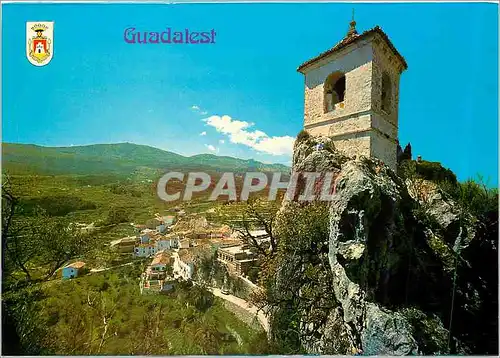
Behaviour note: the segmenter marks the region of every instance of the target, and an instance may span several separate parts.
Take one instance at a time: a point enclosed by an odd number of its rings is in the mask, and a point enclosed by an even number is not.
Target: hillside
[[[204,154],[187,157],[171,152],[148,146],[129,143],[105,144],[65,147],[47,147],[29,144],[2,143],[2,162],[4,170],[14,174],[30,174],[34,173],[46,175],[79,174],[104,174],[129,175],[138,171],[155,173],[159,171],[173,170],[240,171],[275,171],[288,172],[289,168],[280,164],[265,164],[258,161]]]

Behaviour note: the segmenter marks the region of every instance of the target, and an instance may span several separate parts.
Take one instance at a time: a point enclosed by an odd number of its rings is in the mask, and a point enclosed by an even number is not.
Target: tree
[[[214,295],[203,286],[198,285],[194,285],[190,290],[187,298],[187,302],[198,310],[204,312],[211,307],[214,301]]]
[[[239,234],[241,239],[256,253],[263,256],[268,256],[274,254],[277,249],[277,239],[273,230],[273,226],[276,215],[280,207],[281,200],[278,200],[270,202],[259,199],[252,198],[247,201],[245,209],[242,215],[242,227],[236,229]],[[261,228],[265,230],[265,234],[257,236],[250,232],[255,228]]]
[[[9,270],[6,259],[7,252],[8,246],[8,239],[7,239],[11,229],[12,220],[18,204],[19,200],[17,196],[13,193],[11,180],[8,175],[3,175],[2,192],[2,271],[5,275]]]
[[[125,208],[117,207],[113,207],[109,210],[108,215],[106,221],[107,224],[111,225],[129,221],[129,216]]]
[[[310,337],[320,333],[321,323],[325,321],[331,309],[337,304],[333,292],[331,270],[328,257],[329,227],[329,216],[328,205],[322,202],[304,203],[290,202],[283,214],[276,217],[275,224],[275,233],[279,240],[279,244],[277,250],[272,257],[267,259],[261,269],[260,285],[264,288],[253,292],[252,300],[256,307],[271,312],[271,329],[273,343],[277,344],[279,352],[285,354],[295,354],[300,353],[301,343]],[[306,320],[312,326],[306,330],[298,329]],[[310,307],[322,307],[307,315],[303,312],[310,312]]]
[[[412,158],[412,150],[411,143],[408,143],[403,152],[403,159],[411,160]]]
[[[2,192],[2,262],[4,285],[4,290],[9,289],[10,285],[6,279],[10,277],[13,285],[20,283],[18,279],[12,279],[12,273],[21,271],[24,275],[24,285],[34,280],[47,280],[67,261],[85,253],[92,247],[94,240],[92,236],[83,232],[65,218],[48,216],[43,209],[35,208],[31,216],[23,215],[23,208],[19,205],[20,197],[14,191],[9,176],[4,176]]]

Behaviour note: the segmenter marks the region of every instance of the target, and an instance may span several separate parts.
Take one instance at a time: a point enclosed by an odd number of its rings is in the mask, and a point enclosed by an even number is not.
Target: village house
[[[217,260],[225,265],[230,273],[240,276],[242,275],[246,275],[257,259],[250,249],[247,248],[243,245],[235,245],[237,246],[232,246],[220,248],[217,252]]]
[[[190,242],[189,238],[183,238],[185,239],[180,239],[179,242],[179,249],[186,249],[190,247]]]
[[[191,280],[194,272],[194,257],[191,251],[186,249],[182,249],[174,255],[175,260],[174,265],[174,274],[180,277],[185,280]]]
[[[151,263],[142,275],[141,274],[140,289],[141,293],[162,292],[173,290],[174,285],[174,280],[172,276],[168,275],[168,268],[172,263],[171,253],[167,251],[163,251],[157,253]]]
[[[156,254],[153,260],[146,270],[151,278],[161,279],[165,278],[167,266],[172,265],[173,261],[171,257],[171,253],[167,251],[161,251]]]
[[[164,224],[162,223],[156,227],[156,231],[157,231],[161,233],[166,233],[167,229],[167,226]]]
[[[155,230],[149,229],[145,229],[141,231],[140,235],[140,239],[141,243],[145,244],[150,242],[151,237],[156,235],[158,232]]]
[[[139,243],[139,244],[135,246],[135,250],[134,255],[137,257],[148,257],[153,255],[157,252],[156,248],[154,244],[146,243]]]
[[[148,293],[153,293],[168,292],[174,289],[175,280],[171,276],[163,280],[153,279],[144,279],[146,278],[141,279],[140,290],[141,294]]]
[[[188,218],[179,220],[172,228],[172,231],[176,232],[178,235],[195,240],[199,240],[217,238],[228,238],[231,234],[231,229],[228,225],[216,226],[210,224],[204,216],[199,216],[195,215]]]
[[[136,233],[137,234],[141,232],[142,230],[146,229],[146,225],[138,224],[136,224],[132,223],[131,225],[133,226]]]
[[[242,241],[239,239],[220,239],[216,238],[218,239],[212,239],[208,240],[210,248],[214,252],[221,248],[232,246],[241,245]]]
[[[172,249],[180,248],[179,247],[180,238],[176,235],[171,235],[167,237],[170,241],[170,245]]]
[[[175,235],[164,235],[154,230],[146,229],[141,232],[138,242],[135,246],[134,251],[134,255],[138,257],[148,257],[154,254],[163,250],[168,250],[179,247],[179,238]]]
[[[137,239],[136,237],[126,237],[111,242],[110,247],[120,253],[133,253],[135,245],[136,245]]]
[[[158,232],[162,233],[166,233],[168,229],[172,226],[175,218],[174,216],[160,216],[159,214],[155,214],[155,220],[156,220],[158,224],[155,228]]]
[[[172,247],[172,240],[164,237],[159,237],[155,242],[155,244],[157,251],[166,250],[170,250]]]
[[[223,238],[229,238],[231,235],[231,230],[229,226],[225,225],[221,226],[221,227],[210,230],[209,237],[210,235],[210,239]]]
[[[69,264],[62,269],[62,279],[69,279],[77,277],[83,273],[85,265],[85,263],[81,261],[80,261]]]

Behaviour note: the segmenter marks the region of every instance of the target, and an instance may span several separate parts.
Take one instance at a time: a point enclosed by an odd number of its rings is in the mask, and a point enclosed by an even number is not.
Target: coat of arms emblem
[[[48,64],[51,60],[53,56],[54,40],[53,28],[54,22],[26,22],[27,48],[27,57],[30,62],[31,63],[36,66],[43,66]]]

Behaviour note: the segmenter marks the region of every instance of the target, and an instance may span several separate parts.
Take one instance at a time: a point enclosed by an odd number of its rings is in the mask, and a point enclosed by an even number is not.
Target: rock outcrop
[[[360,350],[369,355],[448,354],[496,354],[498,308],[496,301],[497,284],[496,280],[497,264],[496,228],[484,228],[479,220],[463,210],[437,186],[423,181],[415,187],[415,179],[404,180],[376,158],[349,158],[338,152],[329,138],[302,136],[295,144],[293,170],[297,172],[334,172],[336,177],[336,189],[332,201],[324,206],[328,211],[327,236],[325,242],[315,242],[316,256],[308,259],[294,255],[292,250],[282,255],[277,268],[274,288],[280,299],[288,299],[295,294],[292,287],[299,285],[295,302],[316,289],[318,299],[308,301],[309,308],[299,304],[288,306],[286,314],[298,316],[298,336],[306,353],[349,354]],[[290,215],[297,216],[293,211],[311,204],[285,202],[276,221],[276,231],[283,236],[290,235],[281,225],[289,221],[283,219]],[[273,311],[274,322],[279,322],[284,313],[283,305]],[[313,280],[297,283],[311,272],[316,272]],[[280,330],[277,324],[271,329]],[[314,243],[306,242],[307,248]]]

